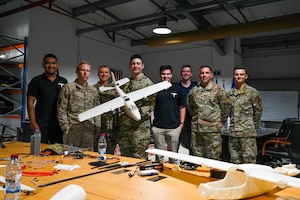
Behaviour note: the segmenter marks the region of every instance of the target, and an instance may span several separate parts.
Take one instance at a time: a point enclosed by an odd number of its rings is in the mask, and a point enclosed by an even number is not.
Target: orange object
[[[37,172],[33,171],[27,171],[27,172],[23,170],[22,173],[24,176],[48,176],[56,174],[58,171],[59,170],[45,171],[35,171]]]
[[[210,172],[210,168],[206,167],[200,167],[199,165],[196,169],[196,171],[203,172]]]

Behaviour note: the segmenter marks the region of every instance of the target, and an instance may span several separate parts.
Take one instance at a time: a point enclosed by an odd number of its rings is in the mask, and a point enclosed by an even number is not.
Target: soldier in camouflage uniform
[[[87,81],[89,77],[91,68],[90,64],[85,61],[78,65],[76,70],[77,78],[74,82],[66,84],[62,89],[59,94],[58,101],[58,117],[59,123],[61,127],[64,132],[63,139],[65,144],[72,145],[78,147],[87,148],[92,151],[94,150],[94,140],[95,136],[99,134],[101,122],[101,116],[95,117],[79,123],[78,114],[90,109],[100,104],[100,98],[96,88],[91,85],[89,85]]]
[[[101,124],[100,133],[104,133],[106,134],[107,146],[107,153],[112,154],[113,154],[114,148],[116,144],[116,132],[117,132],[115,123],[118,113],[108,112],[107,113],[103,113],[101,116]],[[113,90],[100,91],[99,87],[103,86],[107,86],[109,84],[109,80],[111,76],[111,72],[109,67],[105,65],[103,65],[98,68],[98,73],[99,81],[94,85],[98,91],[100,95],[100,103],[103,103],[111,100],[115,98],[115,91]],[[96,145],[97,143],[99,138],[99,134],[96,138],[95,143]],[[97,151],[97,146],[95,145],[95,151]]]
[[[138,107],[142,117],[140,121],[136,121],[124,114],[121,115],[118,121],[118,126],[119,130],[117,138],[121,149],[122,155],[137,158],[146,159],[146,155],[145,151],[148,147],[150,140],[150,116],[149,112],[153,110],[155,101],[155,95],[152,95],[146,99],[142,99],[135,102]],[[130,82],[126,83],[122,89],[126,93],[132,92],[146,87],[154,84],[152,81],[142,73],[144,66],[142,58],[140,55],[133,55],[130,60],[130,67],[132,71],[132,77],[130,78]]]
[[[262,110],[262,101],[258,91],[254,88],[249,86],[245,82],[248,77],[246,69],[242,66],[236,66],[234,72],[235,88],[232,88],[228,93],[228,97],[230,101],[231,105],[230,117],[229,138],[229,152],[231,157],[230,161],[237,164],[244,163],[256,163],[257,150],[256,137],[257,133],[255,129],[259,127]]]
[[[200,84],[192,88],[189,93],[187,97],[187,106],[192,117],[192,138],[191,142],[194,155],[197,156],[220,160],[220,156],[222,152],[222,145],[221,130],[223,126],[222,124],[226,119],[228,115],[229,110],[229,106],[226,100],[226,92],[223,87],[213,83],[211,79],[213,76],[211,67],[207,66],[200,66],[199,72]]]

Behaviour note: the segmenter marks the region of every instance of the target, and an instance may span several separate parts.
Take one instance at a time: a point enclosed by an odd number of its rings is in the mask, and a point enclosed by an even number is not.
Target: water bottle
[[[266,125],[263,121],[262,123],[262,132],[265,132],[266,130]]]
[[[6,168],[5,173],[5,193],[4,200],[20,200],[21,198],[21,185],[22,171],[20,163],[18,159],[18,154],[13,154],[12,153],[11,158]]]
[[[114,156],[117,157],[121,155],[121,153],[119,145],[117,144],[114,150]]]
[[[259,126],[259,133],[261,133],[265,132],[266,128],[266,126],[264,122],[261,122]]]
[[[36,156],[40,154],[40,149],[41,137],[41,133],[40,128],[37,128],[34,132],[34,133],[35,134],[31,135],[31,139],[30,154],[32,155],[36,155]]]
[[[155,162],[156,160],[156,155],[154,154],[148,153],[147,160]],[[154,149],[155,147],[154,143],[150,143],[148,146],[148,149]]]
[[[101,161],[105,162],[107,158],[106,155],[106,151],[107,145],[106,138],[104,133],[101,133],[100,136],[98,143],[98,160]]]

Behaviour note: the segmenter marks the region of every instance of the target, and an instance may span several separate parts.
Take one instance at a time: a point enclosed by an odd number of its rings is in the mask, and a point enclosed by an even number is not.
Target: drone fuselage
[[[122,89],[120,89],[117,85],[115,88],[119,95],[123,98],[124,104],[124,109],[126,114],[133,119],[137,121],[141,120],[141,116],[138,108],[132,99],[125,94]]]

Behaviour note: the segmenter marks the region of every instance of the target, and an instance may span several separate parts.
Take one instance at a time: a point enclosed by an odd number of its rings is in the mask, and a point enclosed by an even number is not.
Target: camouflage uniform
[[[221,130],[223,126],[222,124],[226,119],[228,115],[229,111],[229,105],[226,99],[226,91],[220,86],[210,81],[206,87],[204,88],[200,85],[193,87],[190,91],[187,98],[187,106],[192,117],[192,149],[195,156],[205,157],[219,160],[222,152],[222,145]]]
[[[64,144],[72,145],[78,147],[88,148],[90,150],[94,151],[94,140],[95,136],[100,134],[101,117],[100,115],[96,117],[80,122],[79,123],[78,114],[82,112],[90,109],[98,105],[99,105],[100,99],[99,95],[97,91],[93,86],[89,85],[85,86],[80,85],[76,79],[74,82],[66,84],[62,89],[59,94],[58,99],[58,117],[59,123],[64,133]]]
[[[262,110],[262,101],[258,91],[256,89],[245,84],[244,87],[239,90],[232,88],[228,93],[228,97],[230,101],[231,105],[230,117],[229,138],[229,150],[231,158],[231,162],[239,164],[240,163],[256,163],[257,150],[256,137],[257,133],[255,129],[259,127]]]
[[[136,121],[125,114],[125,113],[121,115],[118,121],[118,126],[119,130],[117,138],[122,154],[122,155],[132,157],[144,159],[147,157],[145,151],[148,147],[150,140],[150,121],[148,113],[154,109],[155,99],[155,95],[151,95],[147,100],[143,99],[135,102],[138,107],[141,114],[142,119],[140,121]],[[125,84],[123,90],[126,94],[146,87],[154,84],[150,79],[143,74],[140,75],[140,76],[134,79],[131,78],[129,82]]]
[[[107,113],[103,113],[101,116],[101,124],[100,133],[105,133],[106,135],[107,145],[107,149],[106,149],[108,154],[113,154],[114,148],[116,144],[116,132],[117,132],[116,128],[117,125],[115,124],[117,119],[116,120],[117,116],[118,113],[108,112]],[[104,103],[115,98],[115,94],[114,90],[110,90],[102,91],[99,90],[100,85],[101,84],[97,83],[93,86],[98,90],[100,97],[100,103]],[[99,137],[99,135],[97,135],[95,142],[95,144],[97,144]],[[95,145],[95,151],[97,151],[97,145]]]

